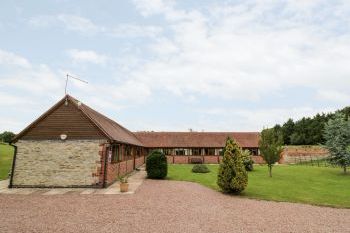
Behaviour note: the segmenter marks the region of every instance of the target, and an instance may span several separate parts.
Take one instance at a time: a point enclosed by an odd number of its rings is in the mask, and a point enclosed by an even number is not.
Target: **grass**
[[[266,166],[260,166],[256,165],[253,172],[249,172],[248,187],[241,195],[245,197],[258,199],[280,201],[305,203],[324,206],[340,207],[345,208],[350,208],[350,174],[344,175],[341,169],[337,168],[288,165],[275,166],[272,171],[273,177],[268,177],[268,171]],[[173,180],[188,181],[195,182],[219,191],[219,187],[216,184],[218,165],[207,165],[211,172],[204,174],[192,173],[191,169],[193,165],[169,165],[168,179]]]
[[[8,174],[10,171],[12,163],[13,155],[13,147],[6,144],[4,144],[0,143],[0,180],[3,180],[8,178]]]

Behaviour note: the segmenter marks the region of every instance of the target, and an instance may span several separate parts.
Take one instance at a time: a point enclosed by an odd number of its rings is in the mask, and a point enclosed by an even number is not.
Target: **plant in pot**
[[[128,190],[128,186],[129,186],[128,182],[128,178],[125,176],[121,176],[123,177],[119,177],[120,185],[120,192],[127,192]]]

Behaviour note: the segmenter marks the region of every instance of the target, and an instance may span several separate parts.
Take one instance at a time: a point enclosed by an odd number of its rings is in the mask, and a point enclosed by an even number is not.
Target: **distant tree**
[[[220,188],[225,192],[230,193],[239,193],[243,191],[246,187],[248,183],[248,175],[243,163],[242,156],[242,150],[232,138],[227,138],[226,145],[224,149],[224,156],[219,168],[218,175],[217,183]]]
[[[294,132],[294,128],[295,126],[294,122],[290,117],[287,122],[283,124],[282,129],[283,138],[283,142],[285,145],[289,145],[291,142],[291,136]]]
[[[326,140],[325,146],[329,151],[331,155],[330,155],[329,159],[331,163],[338,165],[343,168],[344,173],[348,172],[347,171],[347,166],[350,166],[350,122],[346,116],[342,113],[338,112],[332,120],[331,118],[325,126],[324,132],[324,136]]]
[[[0,134],[0,141],[7,143],[10,143],[13,138],[14,138],[15,134],[12,132],[8,131],[4,131],[4,132]]]
[[[281,157],[283,139],[281,131],[277,131],[273,129],[275,128],[271,128],[269,129],[264,129],[261,133],[261,137],[259,142],[259,146],[261,153],[262,156],[266,163],[267,163],[269,171],[269,176],[272,177],[272,168],[274,164],[280,160],[280,155]]]
[[[295,121],[288,119],[288,121],[281,125],[276,125],[273,127],[275,131],[282,131],[283,143],[286,145],[311,145],[324,144],[325,142],[324,134],[323,133],[325,125],[329,119],[333,118],[337,113],[341,113],[345,115],[345,117],[350,117],[350,107],[345,107],[345,108],[338,110],[334,113],[330,113],[326,114],[325,113],[317,114],[313,117],[304,117],[299,120]]]

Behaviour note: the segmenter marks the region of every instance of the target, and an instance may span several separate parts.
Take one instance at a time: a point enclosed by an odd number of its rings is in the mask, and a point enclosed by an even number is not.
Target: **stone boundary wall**
[[[307,161],[325,158],[329,156],[329,154],[328,150],[321,146],[285,146],[283,150],[281,155],[281,159],[279,163],[287,164],[291,164],[296,163],[302,161],[302,162]]]
[[[102,145],[106,141],[96,140],[69,140],[65,141],[55,140],[45,140],[41,141],[25,140],[21,140],[16,143],[17,148],[17,153],[15,166],[15,170],[13,176],[13,187],[24,187],[28,186],[47,187],[68,187],[91,186],[97,186],[99,183],[99,175],[101,171],[100,152]]]

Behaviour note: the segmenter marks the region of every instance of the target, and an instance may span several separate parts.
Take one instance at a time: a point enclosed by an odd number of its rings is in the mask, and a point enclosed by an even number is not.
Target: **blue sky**
[[[0,14],[0,131],[7,130],[18,132],[64,96],[65,73],[87,80],[89,84],[73,81],[69,83],[69,93],[86,104],[105,114],[131,130],[186,131],[190,128],[197,131],[254,131],[283,122],[289,118],[298,119],[304,116],[311,116],[319,112],[328,112],[348,105],[350,97],[350,1],[269,1],[250,0],[246,1],[172,1],[150,0],[120,1],[54,1],[3,1]]]

